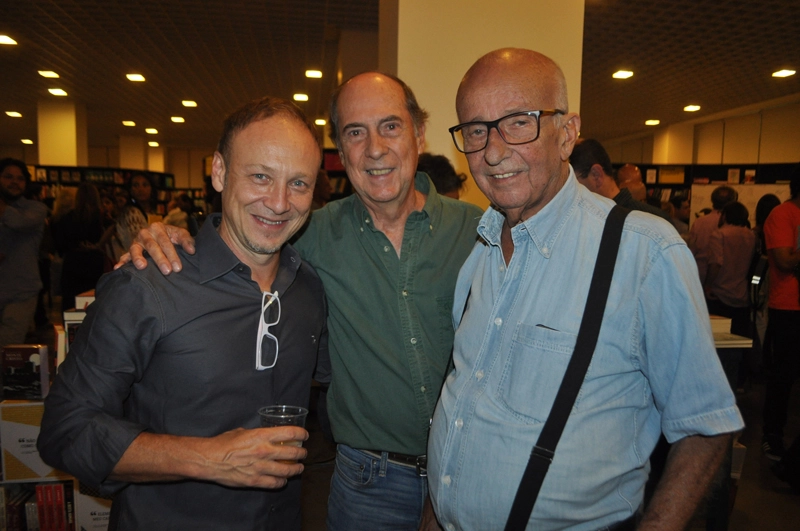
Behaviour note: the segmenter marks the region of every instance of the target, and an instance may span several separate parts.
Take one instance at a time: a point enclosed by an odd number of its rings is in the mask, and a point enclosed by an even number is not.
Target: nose
[[[264,205],[275,214],[282,214],[287,212],[290,208],[290,204],[288,198],[288,191],[285,186],[277,185],[270,188],[263,202]]]
[[[378,133],[368,135],[366,152],[367,156],[373,159],[378,159],[387,153],[387,146],[384,138]]]
[[[489,129],[488,133],[487,144],[484,150],[484,158],[487,164],[494,166],[500,163],[508,156],[509,150],[509,146],[502,137],[496,127],[494,127]]]

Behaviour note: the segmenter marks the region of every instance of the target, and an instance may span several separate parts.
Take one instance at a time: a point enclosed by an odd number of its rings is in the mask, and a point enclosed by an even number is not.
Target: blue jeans
[[[328,503],[327,524],[328,531],[351,531],[368,530],[372,531],[395,530],[417,531],[428,492],[427,478],[418,476],[415,468],[388,462],[385,452],[378,458],[347,446],[340,444],[337,449],[335,468],[332,478]]]

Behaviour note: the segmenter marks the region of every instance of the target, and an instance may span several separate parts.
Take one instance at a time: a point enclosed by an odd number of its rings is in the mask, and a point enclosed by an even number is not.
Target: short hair
[[[419,156],[417,170],[427,173],[433,182],[437,192],[441,195],[460,190],[467,178],[463,173],[457,173],[447,157],[443,155],[436,155],[429,153],[423,153]]]
[[[790,174],[790,189],[791,199],[794,199],[800,196],[800,164],[795,166]]]
[[[9,157],[0,160],[0,173],[2,173],[7,167],[11,166],[15,166],[20,169],[21,172],[25,179],[26,187],[30,185],[31,179],[31,175],[24,161]]]
[[[730,225],[745,227],[749,227],[749,212],[743,204],[737,201],[733,201],[724,206],[721,212],[719,226],[722,226],[723,223]]]
[[[727,204],[738,200],[738,194],[732,187],[722,185],[718,187],[712,192],[711,197],[712,205],[714,210],[722,210]]]
[[[683,205],[684,202],[689,202],[689,198],[681,195],[682,196],[673,196],[670,200],[675,209],[680,209]]]
[[[403,91],[407,110],[411,116],[415,132],[417,136],[428,119],[428,112],[421,107],[418,103],[416,97],[411,89],[407,84],[397,77],[390,74],[379,72],[364,72],[379,74],[388,78],[398,84]],[[336,88],[332,94],[329,107],[329,137],[336,146],[340,148],[338,133],[339,122],[338,111],[338,100],[344,88],[355,76],[353,76]]]
[[[585,178],[594,164],[600,165],[605,174],[609,176],[613,176],[613,171],[609,155],[600,142],[594,139],[581,139],[574,147],[572,153],[569,158],[571,164],[577,176],[581,178]]]
[[[229,164],[232,140],[237,134],[251,124],[280,114],[295,118],[306,127],[315,140],[317,136],[317,132],[315,127],[297,105],[286,99],[268,96],[253,100],[243,105],[229,115],[223,123],[223,129],[217,150],[222,156],[227,168]]]
[[[756,205],[755,218],[756,226],[763,227],[763,226],[772,210],[776,207],[780,205],[781,201],[775,194],[766,194],[760,198]]]

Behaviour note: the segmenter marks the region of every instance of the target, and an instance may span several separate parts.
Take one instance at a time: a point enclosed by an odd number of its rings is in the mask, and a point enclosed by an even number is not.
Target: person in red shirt
[[[769,263],[769,330],[772,336],[773,352],[773,364],[772,373],[767,383],[763,417],[763,433],[762,448],[766,456],[773,460],[779,460],[784,453],[783,430],[786,422],[789,398],[792,387],[800,372],[800,286],[798,282],[800,263],[800,164],[793,170],[790,185],[791,198],[773,210],[765,222],[764,231]]]

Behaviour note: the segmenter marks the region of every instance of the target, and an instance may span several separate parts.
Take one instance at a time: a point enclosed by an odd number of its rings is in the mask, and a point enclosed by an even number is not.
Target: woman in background
[[[129,190],[130,198],[128,204],[121,210],[117,220],[117,234],[124,250],[129,248],[133,240],[140,230],[148,226],[148,215],[153,213],[153,200],[154,188],[148,177],[143,174],[137,174],[131,177],[129,184]]]

